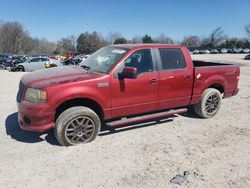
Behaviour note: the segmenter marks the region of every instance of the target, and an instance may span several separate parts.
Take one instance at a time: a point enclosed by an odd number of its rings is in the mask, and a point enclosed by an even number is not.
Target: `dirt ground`
[[[88,188],[97,187],[213,187],[250,187],[250,87],[250,60],[243,60],[244,54],[238,55],[224,54],[226,55],[193,55],[193,59],[201,59],[234,62],[241,64],[240,92],[237,96],[223,100],[221,109],[217,116],[211,119],[200,119],[195,117],[190,113],[170,117],[160,122],[151,122],[136,125],[132,127],[126,127],[112,131],[102,132],[94,142],[73,147],[62,147],[57,144],[52,131],[41,133],[33,133],[20,130],[17,121],[17,111],[15,98],[20,78],[24,73],[16,73],[5,71],[0,71],[0,176],[0,187],[82,187]],[[175,175],[183,173],[185,170],[190,172],[186,182],[180,186],[169,182]]]

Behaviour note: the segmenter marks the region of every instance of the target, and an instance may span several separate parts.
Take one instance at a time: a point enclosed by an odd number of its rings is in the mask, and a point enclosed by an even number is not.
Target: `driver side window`
[[[29,61],[31,62],[38,62],[40,60],[38,58],[34,58]]]
[[[119,66],[118,72],[121,72],[124,67],[132,67],[137,68],[137,73],[138,75],[146,72],[152,72],[153,70],[153,63],[150,49],[144,49],[135,52],[128,57],[124,62],[120,68]]]

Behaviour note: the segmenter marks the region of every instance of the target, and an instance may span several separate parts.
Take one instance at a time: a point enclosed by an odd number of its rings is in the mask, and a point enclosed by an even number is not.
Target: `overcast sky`
[[[164,33],[168,36],[176,40],[182,40],[184,36],[191,35],[205,36],[217,27],[221,26],[229,37],[246,37],[244,26],[250,23],[250,0],[157,0],[66,0],[1,0],[0,5],[0,21],[17,21],[22,24],[32,37],[43,37],[49,40],[56,41],[63,37],[70,35],[78,35],[83,32],[90,31],[88,32],[97,31],[104,35],[111,31],[115,32],[119,32],[125,37],[129,39],[136,35],[143,35],[148,34],[156,38],[160,33]]]

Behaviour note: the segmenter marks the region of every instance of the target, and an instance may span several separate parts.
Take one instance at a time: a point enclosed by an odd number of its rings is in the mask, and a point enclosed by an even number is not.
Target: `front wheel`
[[[220,108],[222,99],[221,93],[216,89],[212,88],[207,88],[202,95],[201,101],[199,103],[194,105],[194,110],[197,115],[203,118],[210,118],[216,115],[218,112]]]
[[[76,145],[81,143],[85,143],[93,141],[97,136],[100,130],[101,124],[100,120],[97,114],[91,109],[87,107],[81,106],[75,106],[77,107],[72,107],[66,110],[62,113],[61,114],[56,121],[55,126],[54,133],[56,138],[61,145],[66,146]]]

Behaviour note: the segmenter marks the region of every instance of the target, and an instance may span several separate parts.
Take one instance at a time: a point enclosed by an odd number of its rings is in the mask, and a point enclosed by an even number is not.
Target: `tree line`
[[[117,32],[110,32],[104,36],[102,34],[95,31],[93,32],[86,32],[82,33],[77,37],[73,35],[61,38],[58,42],[51,42],[44,38],[35,38],[31,37],[29,33],[25,29],[21,23],[15,22],[2,22],[0,25],[0,54],[27,54],[36,55],[34,54],[54,55],[58,54],[65,55],[69,51],[76,51],[80,53],[87,54],[91,53],[106,45],[111,44],[138,43],[149,43],[178,44],[186,45],[189,48],[235,48],[233,47],[242,48],[250,48],[250,24],[246,25],[244,29],[246,33],[246,38],[228,38],[223,29],[219,27],[212,31],[209,35],[205,37],[201,37],[194,35],[189,36],[185,36],[182,41],[177,41],[169,37],[162,33],[157,37],[153,37],[147,34],[143,36],[137,35],[131,39],[127,39],[123,37],[121,33]]]

